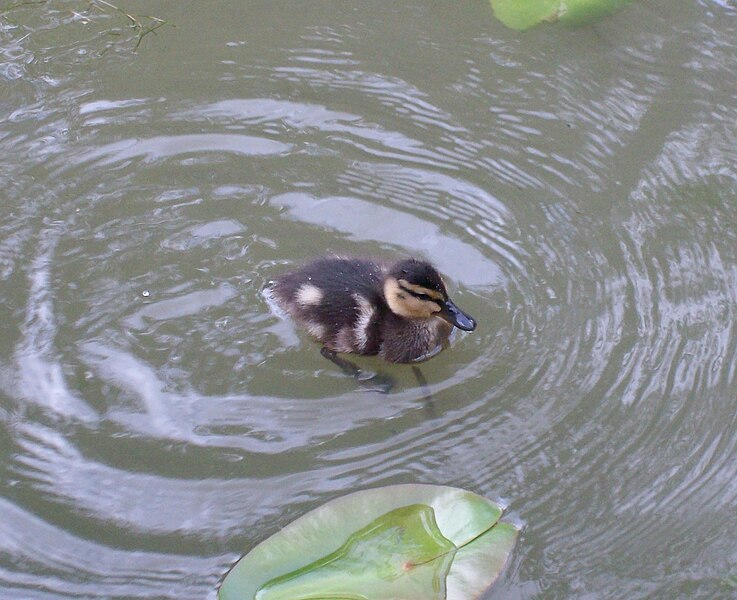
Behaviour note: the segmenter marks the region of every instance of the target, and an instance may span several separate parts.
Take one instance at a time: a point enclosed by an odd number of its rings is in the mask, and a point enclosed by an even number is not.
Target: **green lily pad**
[[[510,28],[521,31],[543,22],[550,22],[559,21],[570,24],[581,24],[616,11],[632,1],[630,0],[490,0],[495,15],[500,21]]]
[[[218,596],[220,600],[466,600],[477,597],[493,583],[503,568],[516,540],[518,529],[512,524],[499,522],[502,512],[499,506],[473,493],[452,487],[424,485],[396,485],[353,493],[329,502],[299,518],[257,546],[237,563],[223,581]]]

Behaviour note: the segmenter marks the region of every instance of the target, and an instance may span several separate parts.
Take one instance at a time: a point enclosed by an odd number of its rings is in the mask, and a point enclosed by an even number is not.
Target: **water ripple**
[[[233,560],[234,555],[199,557],[189,555],[140,550],[129,551],[92,542],[70,534],[4,499],[0,499],[0,509],[5,517],[0,524],[0,552],[15,556],[15,565],[0,567],[0,576],[5,592],[20,597],[36,600],[75,596],[150,598],[152,594],[165,597],[198,593],[201,598],[210,595],[221,573],[223,561]],[[44,576],[40,582],[38,575],[31,575],[31,565],[44,570]]]
[[[644,2],[592,29],[514,33],[471,22],[434,36],[423,4],[406,23],[419,55],[394,61],[365,50],[379,32],[372,24],[301,24],[283,45],[271,43],[276,30],[253,31],[245,43],[228,42],[211,64],[218,91],[180,89],[165,72],[147,86],[98,85],[83,49],[102,33],[98,23],[86,37],[58,45],[59,60],[44,74],[41,64],[52,52],[43,37],[80,24],[57,8],[38,18],[42,30],[31,39],[6,29],[0,78],[15,82],[3,100],[0,148],[10,159],[1,165],[9,216],[0,223],[0,283],[5,298],[0,326],[0,441],[8,484],[2,488],[0,538],[0,579],[11,594],[42,598],[57,596],[202,597],[237,554],[307,509],[350,489],[415,480],[460,485],[507,502],[528,526],[500,589],[510,597],[687,597],[691,585],[705,598],[734,564],[733,509],[737,501],[734,393],[737,366],[737,224],[734,211],[737,176],[734,37],[725,19],[734,9],[706,1],[669,8],[667,19]],[[385,257],[415,254],[437,262],[459,304],[480,320],[477,332],[453,337],[450,349],[421,366],[434,397],[427,402],[407,367],[357,357],[361,367],[392,375],[397,384],[386,397],[358,392],[355,383],[321,358],[315,343],[271,311],[261,292],[272,277],[309,257],[329,252]],[[197,75],[196,53],[173,47]],[[258,49],[259,34],[269,38],[268,49]]]

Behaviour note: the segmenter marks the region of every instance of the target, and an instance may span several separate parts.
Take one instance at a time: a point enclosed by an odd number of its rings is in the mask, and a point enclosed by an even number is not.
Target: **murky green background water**
[[[494,20],[486,1],[285,2],[118,1],[131,12],[157,15],[174,24],[146,37],[134,54],[135,38],[122,15],[87,10],[89,3],[59,0],[0,11],[0,598],[213,598],[218,581],[240,554],[308,509],[352,490],[400,482],[455,484],[508,503],[512,516],[526,524],[509,566],[488,598],[712,598],[733,596],[737,562],[737,332],[737,7],[729,0],[640,0],[614,17],[577,31],[549,26],[518,35]],[[458,303],[481,322],[479,329],[424,366],[435,400],[425,404],[408,367],[361,363],[397,378],[397,389],[386,397],[364,392],[319,356],[316,344],[271,313],[259,292],[275,273],[328,250],[367,255],[419,255],[435,261],[446,274]]]

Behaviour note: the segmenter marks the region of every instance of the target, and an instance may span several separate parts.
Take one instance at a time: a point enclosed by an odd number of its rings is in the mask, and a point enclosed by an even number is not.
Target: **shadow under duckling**
[[[361,371],[353,364],[336,356],[336,352],[377,355],[390,362],[399,363],[415,362],[432,356],[444,347],[454,326],[465,331],[474,331],[477,322],[457,307],[449,297],[446,287],[438,271],[430,263],[412,258],[400,260],[392,264],[357,258],[326,257],[317,259],[294,271],[283,274],[274,280],[270,293],[277,305],[324,345],[322,354],[359,380]]]

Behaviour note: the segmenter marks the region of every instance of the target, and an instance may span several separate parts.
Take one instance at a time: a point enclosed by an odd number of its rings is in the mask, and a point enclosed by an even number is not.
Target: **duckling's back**
[[[349,258],[320,258],[295,271],[284,274],[275,280],[272,290],[273,296],[279,306],[328,347],[338,352],[355,352],[363,354],[378,354],[381,344],[378,323],[382,313],[386,310],[381,288],[384,275],[382,265],[369,260]]]

